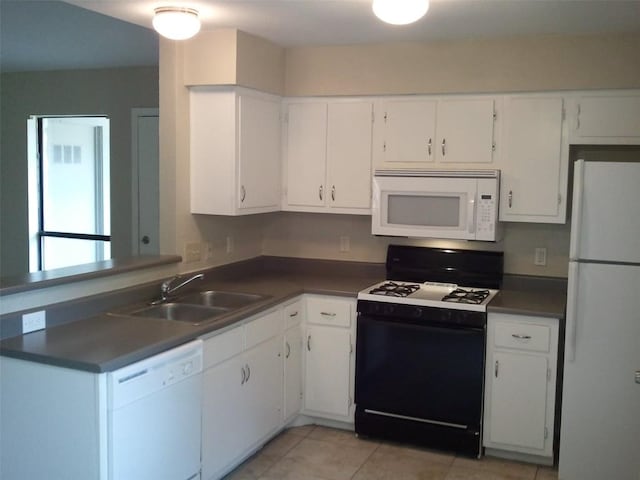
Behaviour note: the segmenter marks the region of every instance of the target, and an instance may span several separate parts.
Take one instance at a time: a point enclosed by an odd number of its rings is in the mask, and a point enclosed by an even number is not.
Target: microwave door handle
[[[468,209],[468,234],[474,234],[476,229],[476,206],[475,195],[469,200]]]

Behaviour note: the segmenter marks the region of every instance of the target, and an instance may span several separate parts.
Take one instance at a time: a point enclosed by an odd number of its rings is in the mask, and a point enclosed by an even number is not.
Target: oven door
[[[463,432],[468,436],[479,437],[482,417],[485,341],[485,327],[445,327],[423,323],[413,324],[404,319],[384,318],[362,314],[358,316],[357,331],[355,399],[359,411],[387,417],[416,421],[420,423],[446,427]]]

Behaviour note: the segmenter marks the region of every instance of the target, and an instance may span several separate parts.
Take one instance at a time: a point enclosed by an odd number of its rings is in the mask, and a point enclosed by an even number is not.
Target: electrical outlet
[[[348,236],[340,236],[340,252],[349,252],[350,250],[350,237]]]
[[[24,334],[38,330],[44,329],[46,326],[46,311],[42,310],[25,314],[22,315],[22,330]]]
[[[541,266],[546,266],[547,262],[547,249],[543,247],[537,247],[539,248],[535,248],[534,259],[534,265]]]
[[[201,244],[198,242],[190,242],[185,244],[185,263],[192,263],[200,261],[202,259]]]
[[[226,239],[226,253],[228,254],[233,253],[234,249],[234,240],[233,236],[227,236]]]
[[[205,245],[206,259],[209,260],[213,258],[214,254],[214,250],[213,245],[211,242],[207,242]]]

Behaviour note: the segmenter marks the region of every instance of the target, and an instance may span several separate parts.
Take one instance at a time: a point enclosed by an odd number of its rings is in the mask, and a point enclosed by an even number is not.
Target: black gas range
[[[358,293],[355,400],[356,404],[355,426],[356,434],[412,443],[478,457],[482,453],[481,440],[485,345],[486,341],[486,306],[497,293],[502,281],[503,269],[503,252],[417,247],[392,245],[388,248],[386,266],[388,279]]]

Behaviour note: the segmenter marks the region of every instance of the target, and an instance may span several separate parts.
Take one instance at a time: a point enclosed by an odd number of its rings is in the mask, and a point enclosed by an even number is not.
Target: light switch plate
[[[22,330],[23,334],[43,329],[46,327],[46,311],[42,310],[25,314],[22,315]]]
[[[539,248],[535,248],[534,261],[534,265],[541,266],[546,266],[547,262],[547,249],[543,247],[537,247]]]

